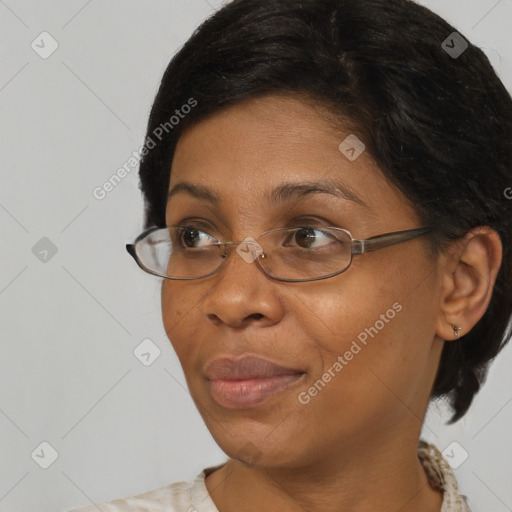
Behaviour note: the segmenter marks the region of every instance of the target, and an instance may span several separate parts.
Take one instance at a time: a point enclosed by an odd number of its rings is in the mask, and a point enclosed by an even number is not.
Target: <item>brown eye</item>
[[[306,248],[307,249],[321,247],[327,245],[335,240],[333,236],[326,232],[314,227],[302,227],[289,234],[291,235],[287,238],[287,243],[291,237],[293,239],[297,242],[290,245],[296,245],[302,248]],[[314,246],[315,242],[318,245]]]
[[[181,229],[181,233],[179,239],[183,247],[188,248],[194,248],[215,245],[216,239],[207,233],[196,228],[192,227],[186,227]]]

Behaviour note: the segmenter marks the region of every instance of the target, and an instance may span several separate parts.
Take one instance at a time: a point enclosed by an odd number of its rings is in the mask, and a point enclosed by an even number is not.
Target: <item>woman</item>
[[[204,470],[194,481],[171,484],[141,495],[100,504],[103,511],[352,511],[448,512],[470,510],[471,497],[460,496],[452,470],[437,448],[419,439],[429,400],[444,396],[453,407],[452,423],[464,416],[485,377],[488,365],[508,340],[505,333],[512,309],[511,201],[506,198],[512,175],[512,100],[483,53],[437,15],[408,0],[234,0],[201,25],[168,66],[152,109],[140,171],[141,187],[146,201],[145,232],[126,247],[144,270],[162,278],[162,314],[166,332],[180,360],[192,396],[210,432],[229,459],[224,464]],[[95,505],[75,510],[83,512],[96,509]]]

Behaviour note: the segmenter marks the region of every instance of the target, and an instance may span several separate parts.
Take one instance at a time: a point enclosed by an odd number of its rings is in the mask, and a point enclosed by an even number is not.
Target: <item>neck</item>
[[[287,468],[252,466],[230,458],[226,464],[206,478],[207,489],[220,512],[275,510],[323,512],[365,512],[369,510],[411,512],[439,512],[442,504],[442,494],[430,487],[427,477],[417,456],[417,438],[406,439],[398,438],[396,444],[379,443],[365,446],[363,451],[358,444],[357,453],[344,450],[335,454],[331,450],[329,459],[324,458],[320,461],[299,467]]]

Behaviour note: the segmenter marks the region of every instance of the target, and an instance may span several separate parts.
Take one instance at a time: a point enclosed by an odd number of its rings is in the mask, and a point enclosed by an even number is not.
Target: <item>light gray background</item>
[[[223,2],[211,0],[122,1],[88,0],[31,1],[0,0],[0,124],[2,187],[0,191],[0,217],[2,240],[0,245],[1,377],[0,416],[1,439],[0,512],[54,512],[94,502],[136,494],[178,480],[190,479],[207,466],[221,462],[225,458],[208,433],[186,390],[184,377],[162,327],[159,298],[160,280],[141,272],[123,247],[142,231],[142,204],[136,168],[101,201],[91,191],[105,182],[142,145],[149,110],[163,72],[172,55],[185,42],[195,27]],[[487,382],[466,417],[453,426],[445,426],[442,407],[431,407],[422,436],[443,450],[455,441],[453,456],[460,458],[466,450],[470,456],[456,470],[462,492],[470,496],[474,511],[503,512],[512,510],[511,378],[512,350],[509,345],[493,366]],[[512,91],[512,0],[426,0],[421,2],[440,14],[486,52],[507,87]],[[133,350],[148,337],[162,353],[150,366],[144,366],[134,355]],[[45,60],[30,45],[44,31],[48,31],[60,46]],[[49,241],[38,242],[45,236],[56,246],[58,252],[33,254],[33,246],[43,252]],[[51,459],[51,448],[40,443],[48,442],[59,455],[46,470],[39,466]]]

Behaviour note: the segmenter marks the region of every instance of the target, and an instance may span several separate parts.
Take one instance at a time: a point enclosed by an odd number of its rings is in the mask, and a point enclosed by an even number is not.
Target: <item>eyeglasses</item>
[[[365,240],[354,239],[349,231],[341,228],[308,226],[274,229],[263,233],[256,238],[249,237],[242,241],[221,242],[210,234],[198,228],[190,226],[168,226],[164,228],[154,227],[147,230],[137,237],[133,244],[126,244],[126,249],[142,270],[160,277],[177,280],[191,280],[207,277],[218,271],[227,259],[233,247],[237,246],[236,251],[248,264],[256,260],[262,269],[269,277],[277,280],[291,282],[300,282],[327,279],[348,270],[354,256],[404,242],[423,235],[433,230],[428,227],[392,232],[375,236]]]

